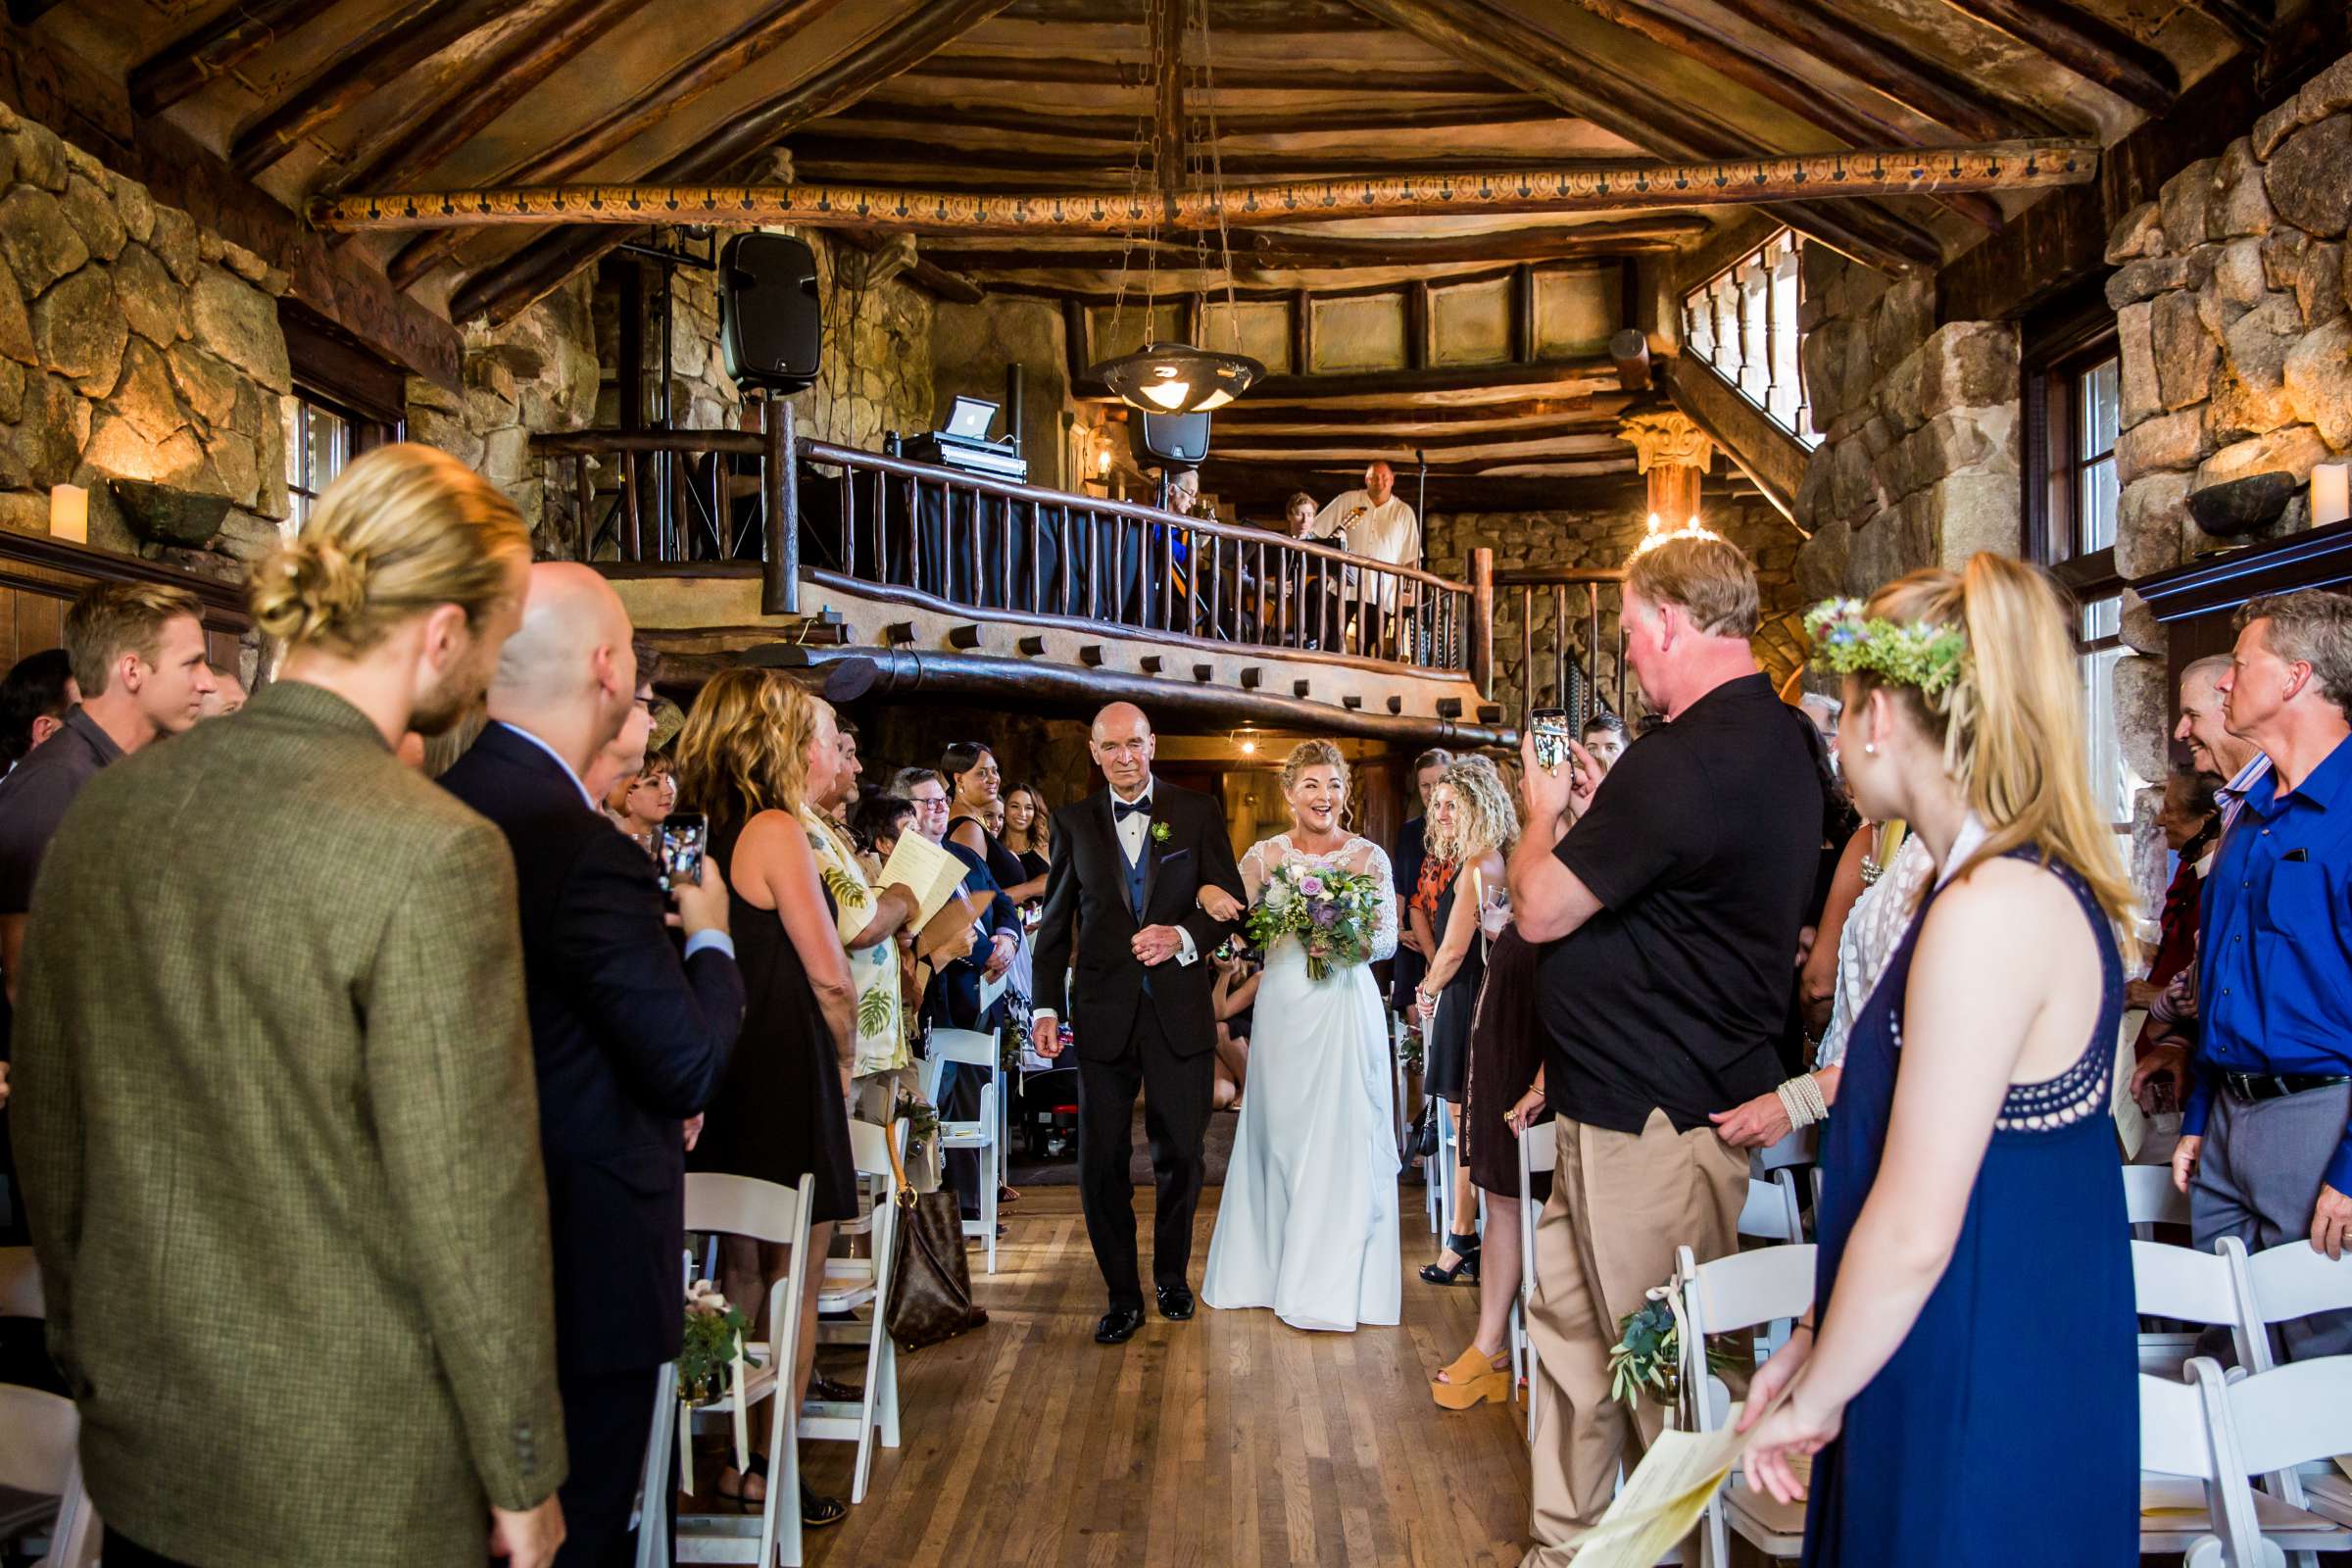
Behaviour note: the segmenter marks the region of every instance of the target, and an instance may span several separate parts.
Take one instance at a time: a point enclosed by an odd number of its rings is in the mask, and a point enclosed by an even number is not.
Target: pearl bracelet
[[[1818,1080],[1809,1072],[1779,1085],[1775,1092],[1788,1117],[1792,1130],[1813,1125],[1826,1119],[1829,1113],[1829,1106],[1822,1094]]]

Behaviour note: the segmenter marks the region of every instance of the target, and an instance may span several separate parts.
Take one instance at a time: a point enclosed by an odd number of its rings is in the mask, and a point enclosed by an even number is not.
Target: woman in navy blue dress
[[[2089,789],[2067,611],[2047,577],[2015,560],[1979,554],[1963,573],[1919,571],[1882,589],[1867,605],[1826,605],[1811,617],[1819,662],[1845,675],[1844,771],[1867,816],[1906,818],[1936,858],[1938,876],[1853,1029],[1837,1109],[1827,1125],[1815,1312],[1755,1380],[1742,1421],[1757,1428],[1746,1462],[1751,1481],[1785,1500],[1805,1494],[1788,1461],[1813,1452],[1804,1561],[1934,1568],[2032,1564],[2127,1568],[2137,1561],[2138,1440],[2132,1286],[2119,1159],[2107,1112],[2123,988],[2115,931],[2132,905],[2106,821]]]

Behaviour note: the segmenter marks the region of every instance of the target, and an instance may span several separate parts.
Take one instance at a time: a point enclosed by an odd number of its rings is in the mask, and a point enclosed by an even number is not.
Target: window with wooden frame
[[[1711,278],[1687,291],[1683,305],[1685,340],[1692,355],[1708,364],[1737,390],[1808,449],[1818,445],[1823,436],[1813,429],[1801,374],[1799,319],[1802,237],[1785,228]]]
[[[2115,546],[2120,488],[2115,450],[2121,430],[2121,371],[2113,318],[2100,301],[2031,332],[2023,379],[2028,556],[2047,567],[2072,592],[2079,607],[2076,633],[2091,786],[2118,831],[2129,830],[2137,781],[2125,761],[2113,700],[2114,670],[2127,651],[2120,638],[2123,581],[2118,573]]]
[[[319,496],[352,459],[373,447],[402,439],[405,432],[405,373],[364,349],[319,317],[289,304],[281,309],[294,388],[281,402],[289,511],[281,528],[289,536],[300,531]]]

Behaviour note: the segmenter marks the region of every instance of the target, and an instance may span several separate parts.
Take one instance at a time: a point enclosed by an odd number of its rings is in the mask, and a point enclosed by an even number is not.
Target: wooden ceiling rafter
[[[409,182],[441,164],[540,85],[550,75],[647,4],[650,0],[566,0],[538,27],[513,38],[504,49],[486,55],[441,92],[417,104],[392,129],[354,148],[346,171],[328,188],[386,186]]]
[[[564,180],[617,151],[662,120],[682,110],[786,43],[844,0],[788,0],[725,34],[558,142],[503,167],[491,179]],[[406,288],[456,254],[466,236],[456,230],[423,236],[393,257],[386,270],[395,285]]]
[[[231,169],[249,180],[291,153],[305,138],[370,94],[482,27],[517,9],[522,0],[411,0],[339,51],[294,90],[238,131],[228,152]]]
[[[1360,10],[1460,59],[1484,67],[1500,77],[1664,158],[1726,158],[1742,152],[1739,139],[1711,122],[1627,89],[1613,74],[1509,14],[1492,10],[1475,0],[1351,0]],[[1939,263],[1942,250],[1931,235],[1891,218],[1824,214],[1817,205],[1789,202],[1768,209],[1812,238],[1876,268],[1898,270]]]
[[[2073,73],[2111,91],[2151,116],[2164,114],[2180,96],[2179,75],[2168,57],[2110,24],[2061,0],[1944,0],[1952,9],[2050,58]]]
[[[1142,88],[1150,83],[1148,66],[1113,59],[954,52],[941,54],[910,68],[905,74],[920,79]],[[1376,92],[1386,100],[1421,94],[1510,93],[1510,82],[1477,71],[1416,71],[1406,79],[1400,79],[1394,66],[1319,60],[1313,67],[1312,83],[1320,90]],[[1297,91],[1302,84],[1299,68],[1259,69],[1230,64],[1213,73],[1217,91]],[[1207,82],[1197,67],[1186,67],[1186,87],[1205,89]]]
[[[149,118],[198,92],[212,81],[329,9],[334,0],[242,0],[225,8],[209,23],[181,36],[134,65],[126,75],[130,107],[140,118]]]
[[[1129,113],[1059,113],[1051,105],[1008,106],[958,97],[907,97],[876,93],[843,115],[828,118],[811,127],[819,133],[840,137],[905,133],[905,127],[936,129],[943,117],[951,117],[959,127],[1032,136],[1132,141],[1138,117]],[[1464,129],[1559,121],[1557,109],[1530,95],[1497,94],[1478,101],[1426,105],[1365,105],[1331,111],[1219,111],[1214,118],[1221,140],[1312,134],[1356,134],[1393,130]],[[1188,135],[1196,140],[1206,136],[1209,119],[1203,112],[1188,112]]]
[[[710,138],[665,161],[650,177],[662,182],[702,181],[722,177],[777,144],[802,124],[847,106],[1004,9],[1010,0],[936,0],[916,18],[878,33],[785,91],[737,116]],[[541,238],[467,278],[452,298],[451,315],[461,320],[483,313],[499,322],[512,318],[575,272],[646,229],[641,225],[612,231],[567,229]]]
[[[943,184],[961,189],[1034,190],[1039,176],[1052,176],[1068,188],[1125,192],[1129,170],[1111,163],[1102,149],[1071,141],[1054,150],[966,145],[953,163],[943,163],[939,141],[912,137],[836,135],[811,131],[795,136],[790,143],[796,170],[813,182],[819,178],[858,184]],[[1396,174],[1514,172],[1531,167],[1528,155],[1431,148],[1409,158],[1371,152],[1309,152],[1223,153],[1220,160],[1227,178],[1272,183]],[[1544,160],[1544,169],[1622,169],[1625,160],[1595,157]]]

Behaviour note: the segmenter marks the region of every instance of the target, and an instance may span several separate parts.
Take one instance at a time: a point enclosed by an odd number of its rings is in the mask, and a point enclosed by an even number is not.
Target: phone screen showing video
[[[668,891],[680,883],[699,883],[707,844],[708,818],[700,813],[676,813],[663,822],[659,831],[659,879],[663,890]]]

